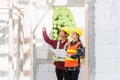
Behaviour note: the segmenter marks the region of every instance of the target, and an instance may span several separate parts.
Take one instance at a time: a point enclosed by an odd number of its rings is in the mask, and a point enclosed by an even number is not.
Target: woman
[[[67,58],[65,60],[65,65],[64,65],[66,70],[65,73],[65,80],[78,80],[79,72],[80,74],[80,58],[83,52],[83,46],[80,40],[80,36],[82,35],[82,29],[80,28],[75,28],[73,31],[72,36],[71,34],[72,41],[68,43],[67,47],[66,48],[67,54]]]
[[[70,34],[70,29],[67,27],[62,27],[60,30],[59,37],[62,39],[58,40],[53,40],[49,38],[47,34],[46,29],[44,26],[42,30],[43,34],[43,37],[45,41],[49,44],[55,49],[64,49],[64,48],[66,44],[67,42],[68,44],[68,39],[67,38]],[[56,60],[54,64],[56,68],[55,68],[57,79],[58,80],[63,80],[64,76],[64,71],[65,71],[63,58],[62,60],[58,58],[56,59],[54,60]]]

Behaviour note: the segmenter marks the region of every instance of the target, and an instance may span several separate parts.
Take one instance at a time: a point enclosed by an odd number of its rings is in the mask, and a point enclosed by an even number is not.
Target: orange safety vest
[[[77,51],[78,47],[81,43],[82,42],[78,42],[73,46],[71,46],[71,43],[68,43],[67,52],[67,54],[74,54],[72,55],[77,54]],[[65,67],[77,67],[78,65],[78,59],[68,58],[66,58],[65,61]],[[81,56],[80,59],[80,66],[81,68],[82,61],[81,57],[82,58]]]

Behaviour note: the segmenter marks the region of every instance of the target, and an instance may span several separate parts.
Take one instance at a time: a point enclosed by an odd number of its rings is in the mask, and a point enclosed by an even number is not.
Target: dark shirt
[[[57,48],[57,44],[58,40],[53,40],[49,38],[46,31],[43,32],[43,37],[45,41],[55,49]],[[55,60],[54,64],[56,67],[56,68],[60,69],[64,69],[64,62],[56,61]],[[59,49],[63,49],[65,45],[68,41],[68,39],[65,39],[67,40],[63,43],[62,44],[60,39],[60,44]]]

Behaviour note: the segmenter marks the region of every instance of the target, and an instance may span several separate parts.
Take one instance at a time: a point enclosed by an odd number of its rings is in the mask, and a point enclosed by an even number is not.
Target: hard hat
[[[59,29],[65,31],[69,36],[70,34],[70,28],[68,27],[63,27]]]
[[[73,32],[77,33],[80,37],[82,34],[82,28],[77,27],[73,29]]]

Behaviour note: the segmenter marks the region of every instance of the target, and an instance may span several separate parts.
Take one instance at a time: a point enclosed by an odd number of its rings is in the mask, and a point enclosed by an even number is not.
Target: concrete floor
[[[55,68],[53,64],[40,64],[37,70],[37,75],[36,76],[37,78],[35,79],[40,80],[57,80],[56,75],[54,69]],[[77,80],[85,80],[85,64],[83,60],[83,64],[79,75],[79,79]]]

